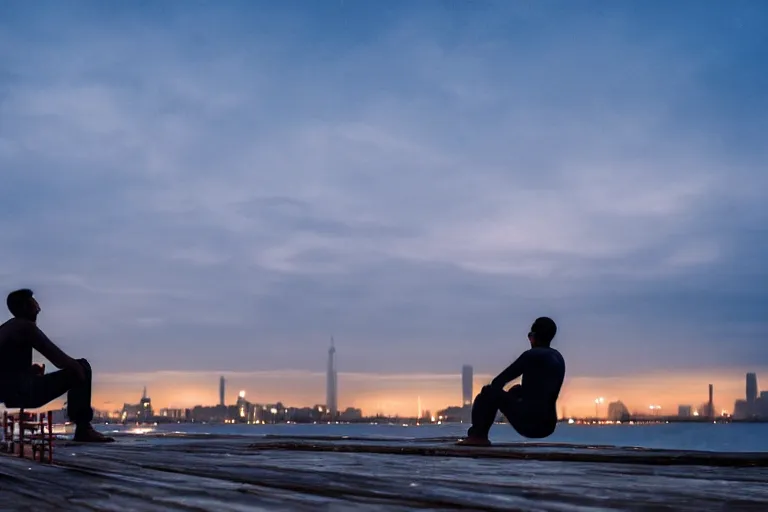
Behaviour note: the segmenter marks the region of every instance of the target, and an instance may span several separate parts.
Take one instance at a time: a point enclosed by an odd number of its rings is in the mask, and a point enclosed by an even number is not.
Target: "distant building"
[[[471,422],[471,410],[474,396],[473,391],[473,367],[470,365],[464,365],[462,368],[462,406],[463,410],[462,417],[462,422]]]
[[[764,419],[768,419],[768,391],[762,391],[759,396],[757,400],[757,413],[760,418]]]
[[[126,422],[134,422],[139,421],[140,414],[141,408],[139,404],[130,404],[124,403],[123,407],[121,411],[121,421]]]
[[[693,409],[691,405],[679,405],[678,408],[678,417],[683,418],[689,418],[693,416]]]
[[[758,390],[757,377],[755,373],[746,373],[746,391],[747,413],[749,417],[757,415],[756,403],[758,396]]]
[[[225,406],[225,386],[226,384],[224,376],[220,376],[219,389],[219,399],[220,397],[219,404],[221,406]]]
[[[205,406],[197,405],[189,411],[189,417],[193,422],[212,423],[220,423],[230,419],[231,415],[229,409],[225,406],[220,405],[214,406]]]
[[[437,412],[437,419],[443,423],[447,423],[463,421],[463,415],[465,408],[456,406],[451,406]]]
[[[462,406],[471,406],[474,398],[473,391],[473,367],[470,365],[464,365],[462,368]]]
[[[608,403],[608,420],[613,421],[620,421],[622,422],[629,421],[630,417],[630,414],[626,406],[620,401]]]
[[[742,420],[747,419],[751,417],[749,403],[745,400],[741,399],[736,401],[734,405],[733,418],[738,420]]]
[[[331,345],[328,352],[326,392],[326,406],[330,415],[331,419],[336,419],[338,414],[338,401],[337,374],[335,358],[335,346],[333,337],[331,337]]]
[[[251,413],[251,405],[245,398],[245,391],[241,390],[238,395],[238,399],[236,403],[237,415],[237,420],[241,422],[246,422],[250,421]]]
[[[176,421],[183,421],[185,418],[185,411],[181,409],[168,408],[164,408],[159,410],[159,417],[164,419]]]
[[[340,421],[356,421],[361,420],[363,416],[361,409],[353,408],[354,407],[349,407],[340,414]]]
[[[146,387],[144,387],[142,397],[139,404],[139,421],[143,422],[147,422],[151,421],[154,416],[154,412],[151,404],[151,400],[148,396]]]
[[[714,403],[713,398],[713,385],[709,383],[709,398],[707,406],[705,412],[705,417],[712,419],[714,419],[715,413]]]
[[[147,395],[146,387],[145,386],[139,404],[124,404],[120,414],[120,420],[124,422],[150,422],[154,417],[154,412],[151,404],[151,400]]]

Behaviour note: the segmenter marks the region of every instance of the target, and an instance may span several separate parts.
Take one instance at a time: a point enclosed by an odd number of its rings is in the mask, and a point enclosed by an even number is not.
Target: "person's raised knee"
[[[491,398],[497,398],[503,390],[501,390],[491,385],[487,385],[482,388],[480,392],[476,397],[480,399]]]
[[[77,362],[79,363],[83,370],[83,377],[84,377],[86,381],[90,381],[92,378],[92,369],[89,362],[85,359],[84,358],[82,359],[78,359]]]

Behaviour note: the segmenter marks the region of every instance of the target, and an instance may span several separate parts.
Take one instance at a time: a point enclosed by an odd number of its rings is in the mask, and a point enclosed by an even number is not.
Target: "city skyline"
[[[575,412],[621,380],[629,400],[643,401],[642,393],[667,395],[655,379],[693,390],[715,382],[716,401],[725,409],[743,395],[743,378],[729,396],[714,375],[741,375],[768,367],[766,308],[768,297],[765,119],[768,111],[764,35],[768,11],[752,3],[667,4],[632,1],[601,4],[598,14],[563,1],[553,10],[548,2],[387,2],[375,11],[357,2],[124,3],[40,1],[0,4],[0,206],[4,243],[0,258],[0,289],[32,288],[42,308],[38,325],[70,355],[91,361],[99,401],[119,400],[147,383],[129,375],[145,371],[156,400],[198,401],[211,374],[228,376],[227,388],[271,395],[287,385],[284,401],[324,402],[321,340],[331,333],[344,342],[340,403],[413,411],[419,395],[426,409],[461,401],[460,388],[429,387],[467,363],[481,376],[495,374],[527,348],[526,334],[536,316],[551,316],[560,327],[553,344],[566,357],[565,407]],[[352,375],[426,375],[406,389]],[[253,371],[284,373],[286,382],[253,377],[242,386],[232,374]],[[286,381],[299,371],[303,388]],[[179,386],[163,372],[179,372]]]
[[[327,380],[327,372],[276,371],[255,373],[235,372],[203,372],[191,374],[180,372],[166,372],[164,377],[157,374],[135,374],[121,378],[105,379],[97,375],[95,381],[94,405],[101,410],[119,409],[123,403],[135,403],[137,394],[136,382],[151,389],[155,408],[183,408],[198,405],[216,405],[219,398],[216,384],[222,373],[226,375],[232,391],[228,392],[225,402],[229,404],[236,402],[238,390],[246,390],[253,403],[274,403],[279,401],[294,406],[325,405],[326,394],[317,392]],[[662,406],[660,414],[672,414],[682,405],[690,405],[696,410],[708,400],[708,383],[714,383],[714,403],[717,415],[724,410],[732,413],[735,400],[744,400],[744,371],[738,374],[722,374],[706,372],[698,376],[674,377],[664,374],[649,374],[640,378],[614,378],[574,377],[567,379],[558,406],[558,415],[565,409],[570,416],[589,417],[595,414],[594,397],[604,397],[602,414],[610,402],[621,401],[633,412],[644,412],[650,404]],[[424,410],[436,411],[447,406],[460,406],[462,401],[462,380],[460,370],[450,374],[395,374],[339,373],[339,386],[348,390],[343,394],[350,397],[338,404],[340,410],[350,407],[361,408],[365,414],[411,415],[420,401]],[[473,382],[476,390],[489,381],[493,375],[476,373]]]

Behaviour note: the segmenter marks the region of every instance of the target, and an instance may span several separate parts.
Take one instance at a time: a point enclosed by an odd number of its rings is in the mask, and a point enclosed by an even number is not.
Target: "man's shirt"
[[[556,349],[549,347],[534,347],[524,352],[492,381],[491,386],[501,388],[511,381],[522,376],[522,401],[525,407],[533,413],[539,412],[548,414],[556,411],[555,406],[565,377],[565,365],[564,358]]]
[[[10,377],[30,374],[33,361],[33,350],[37,351],[55,366],[60,369],[72,363],[72,359],[53,343],[39,328],[35,322],[20,318],[13,318],[0,325],[0,379],[6,380]]]
[[[0,325],[0,378],[29,372],[33,363],[33,345],[32,340],[36,335],[35,331],[40,331],[32,321],[17,318],[13,318]]]

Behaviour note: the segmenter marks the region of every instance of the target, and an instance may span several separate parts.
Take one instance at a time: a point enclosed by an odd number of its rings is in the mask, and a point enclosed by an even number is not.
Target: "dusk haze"
[[[768,10],[762,2],[592,2],[474,2],[328,0],[315,2],[3,2],[0,6],[0,284],[5,293],[29,287],[41,306],[38,326],[72,357],[87,358],[93,370],[93,408],[111,412],[138,402],[145,386],[155,409],[219,404],[220,378],[225,377],[227,406],[245,389],[249,401],[312,407],[333,396],[339,411],[359,407],[363,413],[410,416],[462,404],[462,366],[470,365],[475,394],[529,346],[528,333],[534,319],[545,316],[558,322],[552,346],[563,354],[567,370],[557,405],[558,416],[595,416],[596,398],[624,402],[630,411],[677,413],[679,405],[702,406],[712,383],[717,416],[745,397],[745,374],[756,373],[755,394],[768,383],[768,41]]]

